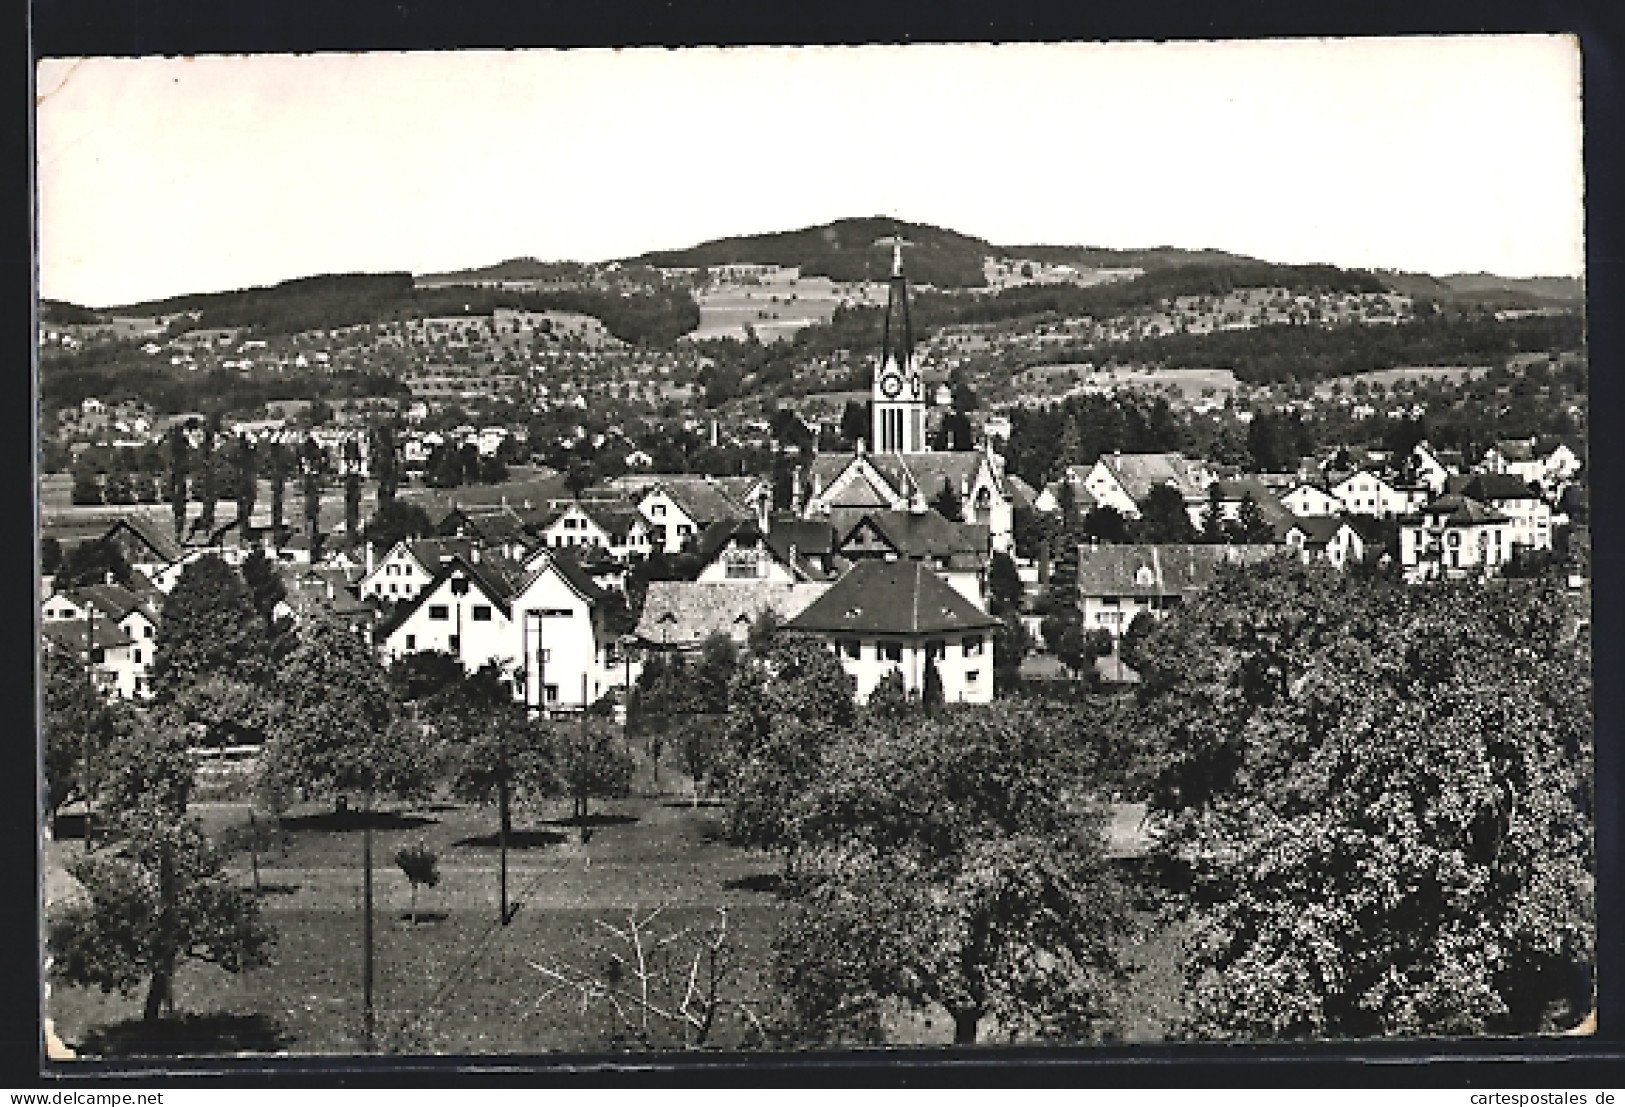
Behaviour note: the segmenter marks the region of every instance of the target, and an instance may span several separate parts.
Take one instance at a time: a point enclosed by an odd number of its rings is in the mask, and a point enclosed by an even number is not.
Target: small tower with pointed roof
[[[902,247],[907,244],[895,233],[889,240],[883,238],[877,245],[890,244],[893,252],[892,270],[884,323],[882,349],[872,386],[873,413],[871,446],[876,453],[914,453],[928,451],[924,422],[927,406],[924,383],[914,354],[906,277],[903,272]]]

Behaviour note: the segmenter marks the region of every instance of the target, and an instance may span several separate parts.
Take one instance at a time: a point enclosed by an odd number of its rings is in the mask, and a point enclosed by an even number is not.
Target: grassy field
[[[570,823],[563,805],[545,804],[518,816],[509,861],[510,926],[499,926],[495,816],[491,809],[444,803],[380,812],[374,818],[376,1038],[381,1049],[415,1053],[544,1053],[633,1048],[643,1027],[629,1024],[603,999],[583,1004],[579,992],[561,989],[536,966],[611,979],[615,954],[632,952],[605,929],[662,909],[648,929],[658,938],[684,931],[701,935],[725,915],[736,962],[710,1045],[733,1048],[753,1040],[753,1021],[772,1006],[771,943],[786,902],[777,894],[778,859],[721,842],[720,807],[690,803],[686,781],[667,768],[656,796],[644,761],[634,799],[596,804],[585,826]],[[363,1047],[361,815],[337,815],[326,805],[295,808],[259,857],[264,915],[279,933],[270,966],[237,976],[191,962],[176,982],[176,1052],[354,1053]],[[1135,968],[1112,1038],[1161,1041],[1177,1013],[1178,982],[1171,943],[1142,909],[1146,927],[1123,952]],[[56,984],[47,1004],[57,1035],[82,1054],[127,1052],[140,1015],[140,999]],[[440,884],[418,893],[416,925],[410,920],[411,888],[392,858],[400,845],[422,841],[439,853]],[[897,1045],[947,1045],[953,1029],[947,1017],[899,1013],[888,1023],[889,1039]],[[194,803],[193,812],[215,840],[243,839],[247,808],[238,802]],[[47,844],[48,888],[54,899],[74,892],[62,865],[83,847],[71,837]],[[681,1029],[654,1018],[643,1041],[659,1049],[683,1046]],[[239,849],[230,866],[246,886],[250,880],[249,855]],[[668,944],[686,967],[694,949],[687,935]]]
[[[745,325],[753,327],[764,342],[792,336],[798,330],[815,322],[828,322],[840,300],[827,278],[802,278],[791,284],[787,279],[757,286],[727,286],[695,296],[701,311],[701,325],[689,338],[704,339],[727,336],[743,338]]]

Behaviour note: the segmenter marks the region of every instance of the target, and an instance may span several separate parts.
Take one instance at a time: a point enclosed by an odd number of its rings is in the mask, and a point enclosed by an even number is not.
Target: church
[[[907,279],[903,271],[901,241],[894,237],[892,266],[880,357],[871,385],[872,411],[870,449],[861,440],[855,453],[816,455],[807,470],[803,517],[828,520],[842,535],[869,513],[882,510],[921,511],[948,485],[962,503],[963,521],[988,526],[992,551],[1012,553],[1013,507],[1002,458],[988,444],[978,451],[932,451],[927,436],[927,415],[931,397],[913,347]]]

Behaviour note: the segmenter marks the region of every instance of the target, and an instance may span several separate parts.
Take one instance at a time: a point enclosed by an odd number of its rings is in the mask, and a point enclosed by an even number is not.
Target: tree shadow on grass
[[[281,823],[282,829],[291,832],[342,832],[357,831],[370,827],[376,831],[411,830],[438,823],[438,819],[394,812],[375,811],[370,813],[357,810],[348,810],[340,812],[324,812],[317,814],[285,817]]]
[[[567,839],[567,835],[556,831],[546,830],[514,830],[508,834],[508,848],[518,850],[537,848],[564,843]],[[462,847],[484,849],[497,849],[501,847],[497,832],[487,835],[464,838],[452,843],[453,847]]]
[[[264,1014],[214,1013],[189,1013],[160,1020],[151,1026],[138,1018],[92,1028],[75,1048],[81,1056],[92,1055],[103,1057],[169,1056],[192,1056],[249,1053],[274,1053],[287,1050],[292,1042],[280,1023]]]
[[[579,818],[572,816],[567,818],[543,820],[543,825],[576,828],[598,828],[634,824],[640,821],[638,816],[622,814],[598,813]]]
[[[791,889],[781,873],[773,872],[763,872],[733,879],[724,882],[723,887],[728,890],[767,893],[783,898],[788,896]]]

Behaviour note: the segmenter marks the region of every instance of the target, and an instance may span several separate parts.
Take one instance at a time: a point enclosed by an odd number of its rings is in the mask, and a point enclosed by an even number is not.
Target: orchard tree
[[[234,496],[239,524],[239,536],[244,541],[248,540],[250,522],[257,502],[258,488],[258,453],[253,441],[245,436],[238,438],[235,453],[235,483]]]
[[[215,454],[219,420],[218,414],[211,414],[206,421],[203,433],[200,461],[199,498],[202,504],[201,514],[197,525],[205,535],[212,535],[215,525],[217,496],[221,490],[216,485],[217,468]]]
[[[280,441],[273,438],[269,444],[269,460],[271,488],[271,510],[273,543],[280,549],[283,541],[287,469],[287,458],[285,449]]]
[[[818,1044],[880,1041],[883,1011],[895,1003],[923,1013],[944,1012],[952,1019],[955,1045],[973,1045],[989,1019],[1011,1038],[1086,1040],[1100,1033],[1122,973],[1115,950],[1129,929],[1124,896],[1106,866],[1100,816],[1078,805],[1066,764],[1066,738],[1040,712],[998,703],[915,720],[890,733],[847,734],[829,746],[795,823],[803,852],[800,899],[783,923],[775,942],[775,974],[786,1001],[792,1035]]]
[[[275,934],[261,921],[258,899],[224,870],[221,856],[211,848],[195,821],[176,821],[172,812],[150,807],[133,814],[126,826],[128,837],[112,851],[75,858],[68,868],[85,892],[83,897],[50,911],[47,938],[52,955],[51,974],[60,982],[130,995],[145,987],[144,1019],[149,1028],[157,1023],[167,1002],[172,1006],[172,982],[183,961],[208,962],[233,973],[268,963],[266,952]]]
[[[212,674],[224,674],[253,683],[263,679],[265,668],[265,627],[242,576],[216,555],[207,554],[185,566],[161,608],[152,673],[154,691],[162,698],[170,698],[187,685]]]
[[[1136,541],[1153,544],[1179,544],[1195,542],[1196,532],[1186,511],[1184,497],[1172,484],[1161,484],[1150,490],[1141,505],[1141,516],[1129,529]]]
[[[1188,875],[1177,904],[1190,930],[1185,966],[1191,1033],[1209,1037],[1282,1038],[1536,1033],[1573,1026],[1591,1007],[1595,936],[1589,643],[1561,590],[1540,582],[1446,583],[1424,589],[1285,562],[1226,570],[1205,594],[1148,632],[1134,650],[1142,680],[1136,728],[1154,805],[1168,822],[1158,847]]]
[[[337,797],[360,792],[369,806],[375,794],[417,799],[432,791],[435,763],[432,748],[420,725],[399,718],[399,701],[392,682],[363,638],[332,620],[314,619],[301,626],[298,641],[277,669],[274,688],[281,703],[262,762],[262,774],[299,783],[307,789]]]
[[[803,636],[781,635],[764,655],[751,658],[741,666],[730,688],[726,751],[719,775],[728,793],[727,834],[737,844],[783,852],[787,871],[793,866],[797,842],[795,824],[799,802],[816,779],[823,750],[835,738],[851,729],[856,717],[853,680],[826,646]]]
[[[70,800],[92,796],[97,762],[103,759],[114,734],[113,712],[104,696],[96,687],[87,668],[69,652],[47,648],[42,660],[46,803],[47,816],[51,818]]]
[[[187,507],[188,444],[184,427],[177,423],[170,427],[168,438],[169,450],[169,497],[171,504],[175,537],[178,543],[183,538]]]
[[[581,824],[589,817],[589,800],[621,798],[630,795],[634,764],[617,728],[608,719],[584,714],[577,719],[556,719],[545,724],[549,732],[548,744],[557,786],[572,802],[572,817]]]

